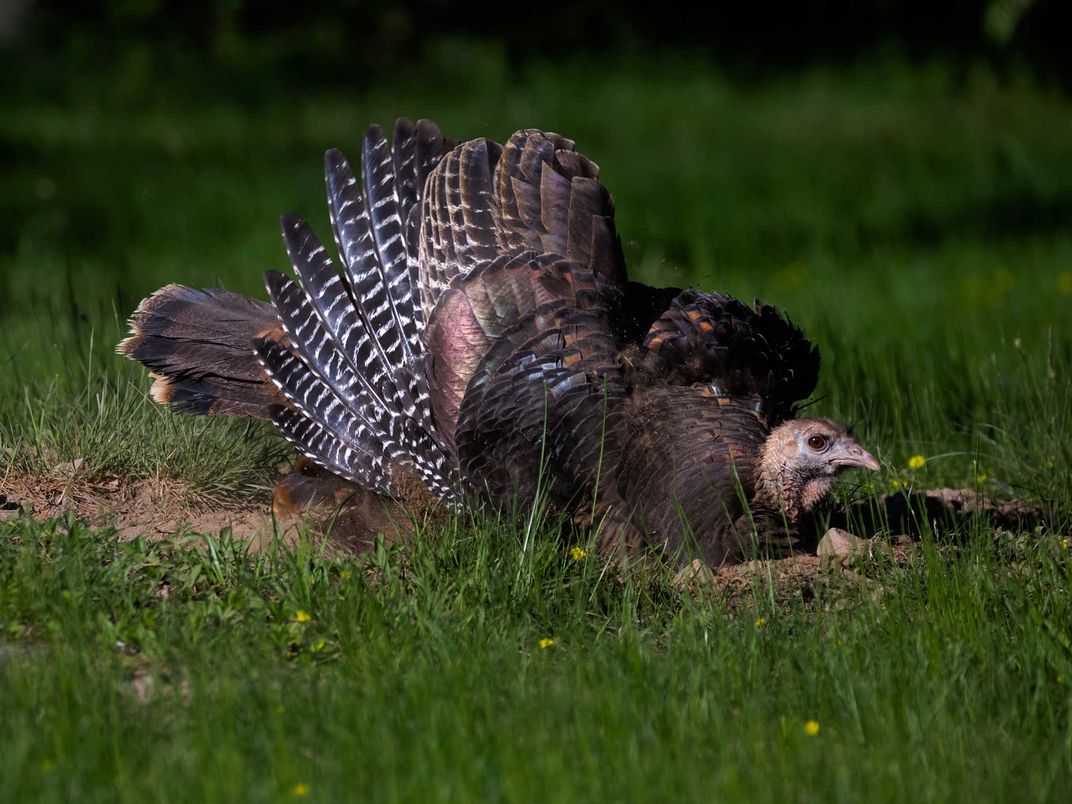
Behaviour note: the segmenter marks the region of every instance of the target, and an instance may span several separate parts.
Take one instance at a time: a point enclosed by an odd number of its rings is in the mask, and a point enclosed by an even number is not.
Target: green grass
[[[385,552],[363,562],[322,560],[308,548],[249,556],[226,535],[201,552],[174,546],[123,543],[68,521],[42,527],[22,521],[0,525],[0,624],[5,635],[0,673],[5,715],[0,721],[0,798],[160,801],[287,800],[302,783],[313,800],[890,800],[1063,800],[1072,766],[1072,668],[1067,627],[1072,618],[1072,559],[1055,541],[1021,540],[996,553],[985,534],[961,555],[927,550],[905,569],[886,570],[887,593],[877,605],[851,588],[832,587],[811,604],[772,605],[760,591],[741,614],[675,593],[665,570],[650,567],[622,580],[603,572],[591,556],[578,562],[548,539],[523,556],[513,533],[463,522],[425,540],[405,558]],[[808,720],[820,723],[817,736],[805,734]]]
[[[484,523],[453,523],[405,557],[380,555],[374,584],[356,563],[323,558],[311,548],[249,556],[225,538],[207,552],[162,545],[118,544],[109,532],[15,518],[0,525],[0,800],[285,800],[306,783],[310,799],[689,800],[1063,800],[1072,774],[1070,556],[1052,532],[998,539],[979,525],[952,551],[927,547],[906,569],[888,569],[881,600],[834,588],[810,605],[758,599],[744,614],[677,594],[664,567],[621,580],[590,558],[577,564],[550,538],[523,553],[518,535]],[[245,496],[265,486],[289,450],[264,426],[172,416],[147,401],[145,373],[111,354],[138,299],[172,280],[259,294],[261,271],[286,263],[274,219],[295,210],[328,235],[319,159],[333,145],[356,157],[363,127],[402,115],[433,117],[449,134],[500,138],[532,124],[567,133],[602,166],[634,275],[651,282],[692,284],[779,303],[818,341],[825,363],[814,411],[853,422],[863,443],[886,463],[875,485],[1006,485],[1020,495],[1072,510],[1072,159],[1072,101],[1043,87],[977,72],[881,63],[750,84],[731,83],[697,62],[614,67],[581,61],[518,71],[480,62],[472,80],[441,87],[406,81],[357,94],[284,97],[271,107],[230,106],[206,88],[203,103],[176,103],[165,91],[140,103],[23,101],[0,117],[0,146],[10,157],[0,203],[0,481],[83,457],[89,475],[180,478],[203,496]],[[927,456],[924,470],[905,468],[912,454]],[[159,694],[135,695],[148,676]]]

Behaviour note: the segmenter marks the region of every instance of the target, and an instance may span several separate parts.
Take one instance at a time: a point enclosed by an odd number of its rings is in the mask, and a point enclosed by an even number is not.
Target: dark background
[[[1058,0],[816,0],[804,3],[751,3],[599,2],[571,4],[429,0],[413,2],[364,2],[353,0],[304,6],[282,0],[108,0],[104,2],[42,2],[38,0],[4,0],[0,5],[0,50],[8,92],[53,94],[59,98],[97,96],[112,103],[145,102],[162,96],[197,98],[207,93],[255,103],[284,92],[310,92],[321,86],[361,88],[389,77],[392,82],[514,68],[526,63],[590,55],[594,59],[624,61],[671,56],[706,59],[736,79],[764,78],[818,63],[841,66],[878,56],[916,62],[932,59],[963,66],[985,62],[998,73],[1028,70],[1039,83],[1072,88],[1072,4]]]

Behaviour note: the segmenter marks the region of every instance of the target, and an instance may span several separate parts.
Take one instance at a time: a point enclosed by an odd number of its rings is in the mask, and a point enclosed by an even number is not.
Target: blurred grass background
[[[206,495],[241,494],[264,482],[287,451],[265,427],[167,417],[145,403],[146,377],[111,354],[138,299],[169,282],[225,287],[263,297],[261,273],[286,264],[275,221],[282,212],[299,212],[328,235],[319,157],[330,146],[355,154],[366,125],[401,116],[432,117],[452,136],[505,138],[517,128],[536,126],[570,135],[599,164],[617,202],[619,227],[633,273],[647,282],[697,285],[775,302],[806,327],[825,355],[816,411],[852,421],[896,477],[909,453],[944,457],[928,464],[929,482],[966,483],[984,472],[1030,496],[1052,498],[1056,478],[1068,479],[1069,315],[1072,311],[1072,117],[1061,56],[1046,45],[1053,4],[1024,4],[1003,41],[991,31],[996,4],[953,4],[931,22],[945,39],[876,3],[869,19],[832,2],[820,15],[788,16],[765,30],[751,17],[701,16],[688,28],[642,25],[635,6],[550,12],[539,36],[520,22],[499,29],[470,27],[437,2],[379,9],[353,3],[293,20],[271,14],[274,3],[239,3],[209,8],[146,1],[86,7],[70,15],[26,2],[20,36],[10,37],[2,61],[17,80],[6,82],[0,130],[6,177],[0,195],[0,367],[0,447],[9,470],[39,472],[79,457],[98,473],[181,476]],[[833,20],[856,37],[853,49],[825,30]],[[614,21],[600,36],[590,36],[596,18]],[[729,23],[739,26],[734,49],[723,41]],[[813,31],[812,49],[789,45]]]

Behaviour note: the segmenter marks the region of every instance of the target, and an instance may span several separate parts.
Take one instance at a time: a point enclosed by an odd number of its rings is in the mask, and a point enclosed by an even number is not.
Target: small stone
[[[860,556],[867,557],[871,556],[877,551],[885,553],[891,552],[888,544],[870,539],[865,539],[839,528],[830,528],[820,541],[815,554],[831,562],[844,564],[849,563],[855,557]]]
[[[674,586],[680,591],[686,593],[694,593],[705,587],[712,588],[715,576],[713,571],[703,562],[699,559],[694,559],[691,563],[682,568],[674,577]]]
[[[73,477],[83,469],[85,462],[83,458],[78,458],[71,461],[59,464],[53,468],[52,473],[62,477]]]

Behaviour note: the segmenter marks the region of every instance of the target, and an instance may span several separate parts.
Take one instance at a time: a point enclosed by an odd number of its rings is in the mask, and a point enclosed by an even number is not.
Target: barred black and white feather
[[[336,244],[344,267],[341,272],[306,222],[293,215],[281,219],[284,240],[298,282],[272,271],[266,275],[266,286],[285,333],[296,348],[293,356],[269,341],[259,341],[255,348],[263,368],[291,404],[272,414],[283,433],[308,457],[383,494],[394,492],[393,470],[409,465],[442,500],[456,499],[456,472],[432,425],[426,379],[423,374],[423,323],[403,223],[418,200],[420,175],[436,160],[419,141],[447,144],[423,122],[415,126],[400,120],[393,149],[377,126],[370,129],[363,142],[362,177],[359,181],[340,151],[328,151],[325,160],[327,195]]]

